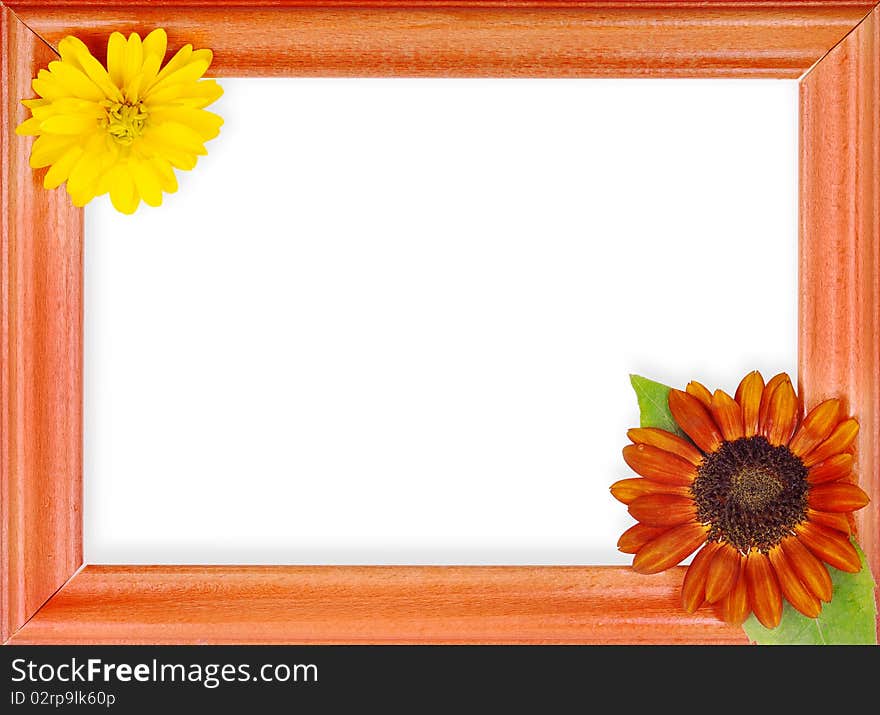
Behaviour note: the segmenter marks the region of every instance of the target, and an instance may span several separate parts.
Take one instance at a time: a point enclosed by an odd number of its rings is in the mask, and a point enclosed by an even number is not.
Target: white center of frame
[[[615,549],[618,535],[633,523],[607,487],[630,473],[619,454],[639,416],[627,374],[637,373],[681,387],[692,378],[731,391],[748,369],[794,374],[796,360],[797,84],[789,80],[316,80],[222,80],[226,95],[213,107],[227,122],[193,172],[180,174],[180,189],[158,210],[143,206],[132,218],[117,214],[103,196],[86,210],[85,457],[85,556],[88,563],[437,564],[613,564],[631,561]]]

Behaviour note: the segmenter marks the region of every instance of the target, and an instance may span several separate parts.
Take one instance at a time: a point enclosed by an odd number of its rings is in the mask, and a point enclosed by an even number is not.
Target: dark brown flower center
[[[763,468],[745,467],[733,474],[730,480],[730,498],[743,508],[753,512],[764,510],[775,502],[784,490],[784,484],[773,471]]]
[[[795,526],[806,519],[808,482],[806,467],[786,446],[771,446],[764,437],[756,436],[723,443],[721,448],[706,457],[698,469],[698,475],[691,488],[697,508],[697,519],[710,526],[709,541],[725,541],[744,553],[753,547],[766,552],[792,532]]]

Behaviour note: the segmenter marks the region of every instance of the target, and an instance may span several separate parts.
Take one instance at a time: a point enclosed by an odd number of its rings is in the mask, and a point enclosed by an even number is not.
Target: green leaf
[[[651,427],[663,429],[683,437],[685,436],[675,421],[668,407],[668,396],[671,389],[670,387],[638,375],[632,374],[629,378],[636,394],[640,411],[640,427]]]
[[[852,574],[829,567],[833,585],[832,601],[824,605],[818,618],[812,619],[801,614],[785,601],[781,624],[776,629],[768,629],[761,625],[753,615],[742,625],[750,640],[761,645],[877,645],[876,620],[875,584],[864,554],[857,544],[853,541],[861,560],[862,568],[858,573]]]

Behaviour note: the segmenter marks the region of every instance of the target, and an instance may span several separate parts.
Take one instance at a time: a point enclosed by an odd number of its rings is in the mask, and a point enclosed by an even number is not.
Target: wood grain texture
[[[849,408],[860,422],[856,467],[857,479],[872,498],[872,504],[857,513],[858,535],[876,577],[880,575],[880,400],[880,8],[876,9],[801,82],[801,92],[800,319],[799,372],[801,387],[810,405],[831,396],[849,396]]]
[[[681,568],[648,578],[619,567],[158,567],[87,566],[12,639],[13,643],[351,643],[746,643],[742,630],[720,623],[709,610],[690,617],[680,609]]]
[[[39,68],[55,58],[54,52],[19,22],[7,8],[0,7],[2,46],[0,122],[0,324],[0,523],[2,527],[2,564],[0,568],[0,635],[4,640],[21,625],[70,577],[81,562],[81,413],[82,211],[73,208],[63,191],[46,192],[27,163],[32,139],[15,136],[14,127],[27,116],[18,99],[33,96],[29,83]]]
[[[585,2],[395,2],[366,0],[357,3],[329,2],[134,3],[130,2],[8,2],[27,24],[51,44],[72,33],[82,38],[99,58],[104,58],[107,35],[114,30],[146,32],[159,25],[167,28],[171,48],[188,42],[215,50],[212,72],[217,76],[457,76],[604,77],[799,77],[836,44],[873,7],[873,2],[687,2],[683,3]]]

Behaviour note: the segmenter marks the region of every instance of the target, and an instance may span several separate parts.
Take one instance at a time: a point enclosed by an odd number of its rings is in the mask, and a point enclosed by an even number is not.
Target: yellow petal
[[[136,101],[137,97],[135,89],[133,85],[136,79],[141,73],[143,66],[143,48],[141,39],[138,33],[131,33],[128,39],[125,50],[125,58],[123,66],[123,80],[124,94],[128,101],[132,102]]]
[[[74,36],[68,35],[61,40],[58,45],[58,51],[63,62],[74,65],[79,69],[84,70],[80,62],[80,54],[90,54],[87,48],[83,42]]]
[[[222,96],[223,92],[223,88],[216,80],[210,79],[203,79],[195,83],[189,90],[186,96],[180,100],[181,105],[196,108],[202,108],[211,104]]]
[[[79,194],[70,193],[68,188],[68,194],[70,197],[72,205],[78,208],[82,208],[94,199],[99,194],[96,192],[86,192]]]
[[[120,212],[126,214],[133,214],[137,208],[140,200],[127,164],[117,164],[114,168],[112,173],[108,176],[110,197],[113,205]]]
[[[59,51],[64,61],[77,66],[98,86],[107,97],[116,101],[122,101],[122,95],[120,90],[112,81],[107,71],[91,54],[87,46],[76,37],[67,36],[59,44]]]
[[[178,51],[160,72],[157,77],[157,82],[186,65],[189,61],[193,53],[193,48],[191,44],[186,44]]]
[[[173,107],[186,105],[187,101],[196,96],[196,89],[201,82],[191,82],[189,83],[171,83],[170,85],[164,86],[157,91],[151,90],[144,95],[144,101],[148,108],[153,109],[165,106]]]
[[[138,193],[149,206],[159,206],[162,202],[162,192],[159,179],[155,174],[149,161],[130,160],[128,165],[136,189]]]
[[[108,40],[107,59],[108,72],[113,83],[118,87],[122,87],[124,83],[124,71],[127,43],[124,35],[118,32],[113,32]]]
[[[158,158],[176,168],[184,170],[190,170],[196,166],[197,158],[192,154],[178,149],[161,141],[153,135],[151,130],[146,132],[139,138],[138,145],[141,155],[152,159]]]
[[[37,78],[33,79],[31,83],[33,90],[42,98],[48,100],[54,100],[70,96],[71,92],[63,85],[59,81],[59,80],[46,70],[40,70]]]
[[[174,149],[170,147],[164,147],[158,156],[166,161],[175,168],[186,171],[192,170],[197,164],[197,157],[192,154]]]
[[[45,189],[52,190],[58,187],[68,178],[71,168],[78,161],[82,154],[82,149],[78,146],[73,146],[59,160],[52,164],[43,179],[43,185]]]
[[[218,99],[223,93],[223,89],[215,79],[203,79],[186,82],[176,82],[164,83],[157,89],[155,85],[148,90],[142,93],[150,108],[157,109],[166,105],[171,106],[183,106],[193,108],[201,108],[207,106]]]
[[[83,152],[82,147],[77,144],[70,147],[56,162],[52,164],[45,176],[43,182],[44,188],[51,190],[61,185],[69,176],[70,172],[81,156]]]
[[[224,120],[216,114],[200,109],[195,109],[187,107],[175,107],[153,111],[150,115],[152,120],[158,123],[173,122],[187,126],[195,130],[203,141],[207,141],[217,136]]]
[[[102,167],[102,158],[100,152],[90,151],[84,151],[79,159],[73,167],[67,180],[67,190],[75,206],[83,206],[96,196],[98,182]]]
[[[61,85],[66,89],[68,94],[93,101],[100,101],[106,98],[101,89],[80,70],[70,64],[60,61],[53,61],[48,64],[50,73],[57,81]]]
[[[200,136],[194,129],[177,122],[164,122],[151,126],[151,135],[157,138],[160,142],[186,152],[198,155],[206,155],[207,153]]]
[[[175,71],[166,75],[160,79],[159,78],[144,96],[148,98],[151,97],[153,92],[158,92],[173,84],[184,84],[198,80],[207,70],[211,62],[210,58],[193,60]],[[205,51],[199,50],[194,56]]]
[[[30,166],[35,169],[47,166],[58,160],[67,150],[72,145],[78,143],[78,137],[67,135],[42,135],[36,139],[31,149]]]
[[[213,60],[213,51],[206,48],[204,49],[195,50],[190,58],[189,63],[206,61],[210,65]]]
[[[165,193],[173,193],[177,191],[178,187],[176,176],[170,163],[159,157],[152,157],[149,161],[160,182],[160,186]]]
[[[41,130],[46,133],[53,134],[76,135],[96,130],[98,127],[98,122],[96,118],[87,115],[75,114],[70,115],[66,114],[52,116],[41,123]]]
[[[156,28],[147,35],[143,41],[143,50],[145,58],[152,57],[157,58],[160,66],[164,58],[167,48],[167,34],[163,28]]]
[[[68,185],[68,195],[70,196],[71,202],[75,207],[80,208],[85,206],[99,194],[94,188],[88,189],[82,189],[77,193],[71,192],[71,191]]]
[[[158,70],[159,64],[159,60],[155,57],[147,57],[144,61],[142,69],[128,84],[126,88],[126,94],[132,102],[138,101],[142,93],[142,88],[150,85],[153,81]]]
[[[15,131],[17,135],[24,136],[38,136],[40,133],[40,125],[41,123],[39,119],[35,117],[31,117],[17,126]]]
[[[142,80],[143,78],[143,73],[139,72],[134,78],[126,84],[124,92],[127,102],[132,103],[138,102],[140,98],[139,94]]]
[[[106,114],[104,109],[97,102],[71,97],[66,97],[55,100],[43,106],[36,107],[31,110],[34,117],[44,120],[56,115],[82,115],[90,117],[96,120],[103,118]]]

